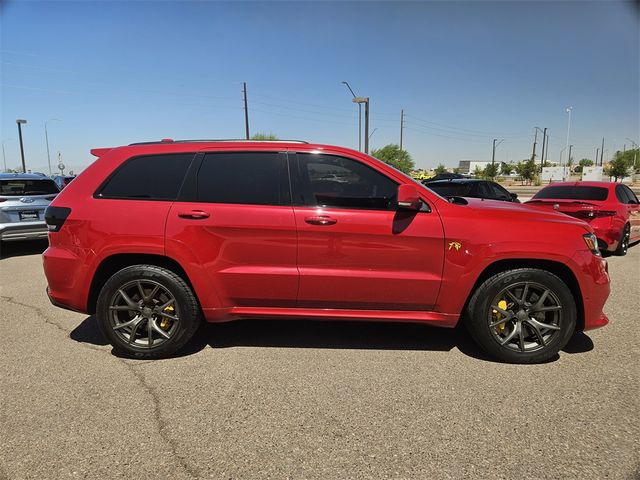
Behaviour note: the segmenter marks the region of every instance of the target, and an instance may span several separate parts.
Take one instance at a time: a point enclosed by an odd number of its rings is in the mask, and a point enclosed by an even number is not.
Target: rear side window
[[[104,198],[134,199],[147,200],[175,200],[177,196],[187,170],[195,154],[189,153],[187,154],[172,154],[135,157],[125,162],[107,181],[99,191],[97,197]]]
[[[201,202],[233,204],[269,205],[290,205],[290,189],[287,165],[285,156],[276,152],[229,152],[227,153],[214,153],[205,155],[197,176],[197,200]]]
[[[583,200],[603,201],[607,199],[608,189],[603,187],[581,186],[552,186],[541,189],[532,199],[560,199]]]
[[[56,194],[60,191],[53,180],[45,179],[35,179],[33,180],[29,179],[23,180],[15,179],[4,179],[0,181],[0,195],[7,196],[39,195]]]

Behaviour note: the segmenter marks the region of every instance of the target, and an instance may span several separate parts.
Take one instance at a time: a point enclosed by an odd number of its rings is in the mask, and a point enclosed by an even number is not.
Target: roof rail
[[[307,144],[310,142],[298,140],[264,140],[230,139],[205,139],[185,140],[181,140],[163,139],[159,141],[138,142],[129,144],[129,146],[144,145],[158,144],[167,143],[198,143],[221,142],[244,142],[267,143],[294,143]]]

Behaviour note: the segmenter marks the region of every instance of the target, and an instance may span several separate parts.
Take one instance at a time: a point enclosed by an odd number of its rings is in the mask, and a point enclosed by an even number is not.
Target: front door
[[[440,286],[443,263],[443,229],[439,216],[431,206],[430,211],[410,212],[396,209],[397,183],[382,173],[357,160],[340,156],[310,153],[290,155],[295,216],[298,233],[298,266],[300,274],[298,306],[309,308],[327,308],[391,310],[430,310],[435,303]]]

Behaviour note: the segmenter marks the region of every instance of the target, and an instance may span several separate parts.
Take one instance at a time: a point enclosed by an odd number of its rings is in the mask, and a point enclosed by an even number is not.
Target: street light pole
[[[496,145],[497,139],[493,139],[492,161],[492,168],[491,170],[492,174],[494,173],[495,163],[495,155],[496,147],[504,141],[504,139],[499,141]],[[492,176],[493,179],[493,175]]]
[[[358,123],[358,150],[362,152],[362,147],[361,142],[362,138],[361,125],[361,116],[362,118],[361,109],[361,105],[362,104],[358,103],[359,112]],[[341,83],[345,84],[351,93],[353,95],[354,99],[358,97],[356,95],[353,91],[347,81],[342,81]]]
[[[18,127],[19,139],[20,148],[21,154],[22,165],[23,173],[26,173],[26,167],[24,154],[23,141],[22,134],[21,125],[27,123],[27,121],[23,119],[17,119],[16,122]]]
[[[52,119],[46,120],[44,125],[45,129],[45,135],[47,151],[48,163],[49,175],[51,178],[52,174],[52,171],[50,158],[50,154],[48,138],[47,123],[50,121],[61,121],[60,119],[54,118]]]
[[[570,129],[571,119],[572,107],[568,106],[565,111],[568,113],[568,119],[567,134],[565,150],[569,148],[569,141]],[[562,164],[561,162],[561,166],[563,166]]]
[[[543,131],[543,143],[542,147],[541,156],[540,170],[542,173],[542,168],[544,167],[545,153],[545,149],[547,140],[547,136],[546,131],[547,133],[547,127],[545,127]]]
[[[365,140],[364,151],[367,155],[369,152],[369,109],[370,101],[369,97],[356,97],[351,100],[355,103],[361,104],[364,103],[365,105],[365,129],[364,138]]]

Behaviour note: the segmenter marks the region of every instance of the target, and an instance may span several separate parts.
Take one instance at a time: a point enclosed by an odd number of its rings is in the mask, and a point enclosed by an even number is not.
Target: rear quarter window
[[[607,199],[608,193],[608,189],[603,187],[583,186],[550,186],[544,188],[534,195],[533,199],[556,199],[579,200],[603,201]]]
[[[193,152],[184,154],[175,154],[140,156],[129,159],[116,170],[99,189],[95,196],[99,198],[109,198],[147,200],[175,200],[178,194],[188,168],[194,156]]]

